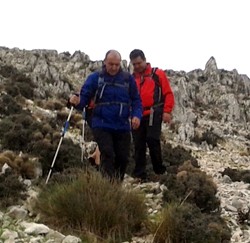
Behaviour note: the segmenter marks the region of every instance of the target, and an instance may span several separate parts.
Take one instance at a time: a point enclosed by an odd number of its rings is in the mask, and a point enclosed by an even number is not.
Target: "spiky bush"
[[[168,190],[164,192],[163,200],[166,202],[179,202],[185,199],[188,203],[193,203],[199,207],[203,212],[210,212],[218,209],[220,205],[220,201],[216,196],[217,188],[215,184],[210,177],[207,176],[205,172],[203,172],[198,169],[193,167],[190,162],[186,162],[182,167],[179,167],[179,171],[177,175],[173,174],[169,174],[164,177],[161,182],[167,186]]]
[[[28,112],[24,112],[17,115],[12,115],[1,120],[0,123],[0,138],[3,149],[7,149],[15,151],[22,151],[25,153],[29,153],[39,158],[41,165],[45,175],[48,172],[58,145],[59,141],[61,137],[55,130],[56,126],[53,122],[48,121],[42,122],[37,122]],[[80,158],[81,154],[80,147],[74,144],[70,139],[64,138],[63,142],[58,153],[57,162],[54,168],[54,171],[61,171],[66,168],[74,166],[81,166],[81,160]]]
[[[211,243],[230,242],[231,233],[228,227],[224,221],[217,215],[208,215],[201,213],[200,209],[194,205],[186,203],[181,204],[171,203],[166,206],[159,220],[155,226],[154,233],[154,243],[187,243],[185,242],[200,243],[202,242],[207,243]]]
[[[214,133],[212,129],[206,131],[201,134],[196,133],[192,141],[198,144],[200,144],[205,141],[208,145],[212,145],[212,147],[216,147],[218,143],[224,141],[223,138],[222,138],[218,135]]]
[[[57,120],[60,122],[65,122],[66,121],[69,114],[69,112],[65,110],[60,110],[62,111],[58,111],[57,114]],[[72,119],[71,120],[72,122]]]
[[[230,177],[232,181],[242,181],[246,183],[250,183],[250,170],[242,170],[234,169],[227,167],[227,169],[226,167],[222,173],[221,171],[222,176],[226,175]]]
[[[0,75],[6,78],[9,78],[17,74],[18,72],[18,70],[12,66],[6,65],[2,65],[4,66],[0,66]]]
[[[25,152],[28,150],[28,146],[31,140],[31,136],[33,132],[39,129],[40,124],[34,120],[31,116],[29,112],[25,111],[21,113],[16,115],[11,115],[7,117],[6,117],[0,121],[0,129],[1,141],[3,149],[7,149],[16,151],[20,150]]]
[[[34,83],[32,82],[31,78],[22,73],[12,66],[6,66],[1,66],[0,69],[0,74],[7,79],[5,83],[5,88],[9,95],[15,97],[19,95],[20,95],[26,98],[31,99],[34,97],[34,88],[36,87]]]
[[[23,177],[21,178],[30,179],[34,179],[36,175],[35,170],[36,172],[36,167],[38,166],[37,161],[32,160],[27,154],[17,155],[14,152],[10,151],[4,151],[6,152],[0,153],[0,171],[4,164],[7,164],[17,176],[21,175]]]
[[[75,179],[75,174],[73,180],[66,180],[65,182],[55,183],[45,188],[41,193],[38,199],[37,207],[42,214],[43,219],[56,226],[65,227],[73,231],[84,233],[86,230],[91,232],[103,239],[109,239],[109,242],[121,242],[130,238],[135,231],[139,230],[141,225],[146,219],[146,210],[143,197],[136,192],[126,191],[122,188],[120,184],[112,183],[103,177],[98,173],[91,172],[87,173],[81,171]]]
[[[1,116],[5,115],[6,116],[13,114],[17,114],[21,112],[22,111],[22,107],[18,104],[14,98],[8,94],[2,94],[0,98],[0,112]]]
[[[73,167],[81,167],[84,165],[81,161],[81,150],[79,146],[74,144],[70,139],[64,138],[59,149],[59,151],[56,158],[56,163],[55,163],[53,168],[53,172],[60,172],[64,170],[65,169]],[[56,152],[57,148],[59,144],[59,138],[52,140],[44,138],[44,139],[37,141],[31,143],[31,150],[33,154],[38,156],[43,170],[43,174],[47,174],[50,168]]]
[[[17,83],[17,86],[19,90],[20,95],[22,95],[24,97],[28,99],[33,99],[34,97],[34,88],[35,87],[31,86],[31,82],[21,82]]]
[[[13,97],[15,97],[19,95],[20,94],[19,87],[18,89],[17,85],[13,85],[11,86],[7,86],[5,89],[5,90],[7,93],[9,95]]]
[[[59,99],[51,98],[53,99],[43,100],[39,101],[38,105],[46,109],[53,110],[60,110],[64,107],[66,106],[66,102]]]
[[[194,167],[199,167],[198,162],[196,158],[192,156],[191,151],[192,150],[187,150],[181,146],[172,147],[172,145],[168,143],[162,145],[162,154],[164,163],[168,166],[167,171],[171,173],[176,173],[178,169],[178,167],[184,163],[186,161],[190,161]]]
[[[11,205],[16,204],[21,200],[25,199],[26,195],[25,196],[26,189],[25,185],[21,183],[18,179],[17,175],[10,170],[9,172],[8,169],[5,173],[0,175],[0,207],[3,208],[7,207]]]
[[[4,156],[8,158],[13,161],[14,160],[16,156],[14,152],[10,150],[5,150],[2,154],[2,156]]]
[[[0,172],[1,170],[3,165],[5,164],[9,165],[11,163],[11,159],[6,156],[2,154],[0,154]]]
[[[5,135],[2,140],[2,144],[4,149],[9,149],[17,151],[24,150],[26,151],[27,150],[27,146],[30,140],[30,135],[28,129],[23,129],[25,128],[21,125],[23,124],[13,124],[12,129],[11,129],[5,133]]]

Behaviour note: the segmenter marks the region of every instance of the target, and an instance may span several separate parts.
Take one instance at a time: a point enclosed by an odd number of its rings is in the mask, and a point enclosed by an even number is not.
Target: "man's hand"
[[[75,107],[76,106],[80,103],[80,99],[79,95],[73,94],[75,95],[72,95],[69,99],[69,103]]]
[[[138,128],[140,125],[140,119],[136,117],[133,117],[131,121],[132,129],[134,129],[134,130],[138,129]]]
[[[162,119],[164,123],[169,123],[170,125],[172,118],[172,117],[170,113],[164,112],[163,115]]]

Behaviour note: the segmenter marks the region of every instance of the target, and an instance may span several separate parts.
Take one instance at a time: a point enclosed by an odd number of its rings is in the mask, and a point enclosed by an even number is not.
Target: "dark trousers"
[[[135,152],[134,156],[135,162],[134,176],[143,179],[147,177],[146,170],[146,146],[148,146],[152,163],[153,169],[156,174],[162,174],[166,171],[166,167],[163,165],[160,140],[161,130],[162,116],[160,113],[157,117],[157,113],[155,117],[154,115],[154,120],[152,126],[149,126],[149,117],[143,117],[141,121],[140,127],[132,132]]]
[[[103,175],[107,177],[112,180],[114,179],[123,180],[126,170],[128,162],[130,147],[131,136],[129,132],[123,132],[111,131],[103,129],[96,128],[92,130],[95,140],[98,144],[101,155],[101,164],[100,169]]]

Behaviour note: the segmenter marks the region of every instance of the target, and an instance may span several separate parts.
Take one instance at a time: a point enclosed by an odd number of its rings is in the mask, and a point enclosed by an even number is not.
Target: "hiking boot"
[[[156,174],[160,175],[165,173],[166,171],[166,166],[162,165],[156,169],[154,169],[155,174]]]
[[[138,177],[134,178],[134,183],[136,183],[140,184],[150,182],[149,178],[145,177],[147,178],[141,178]]]
[[[150,179],[151,182],[159,182],[161,179],[162,175],[160,174],[153,174],[155,175],[151,175],[149,179]]]

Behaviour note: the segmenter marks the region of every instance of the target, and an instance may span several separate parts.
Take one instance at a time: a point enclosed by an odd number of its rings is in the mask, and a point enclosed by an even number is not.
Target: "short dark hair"
[[[143,51],[139,49],[133,49],[135,50],[131,51],[130,56],[129,54],[130,60],[136,59],[134,58],[140,57],[144,60],[146,60],[146,59],[145,55]]]

